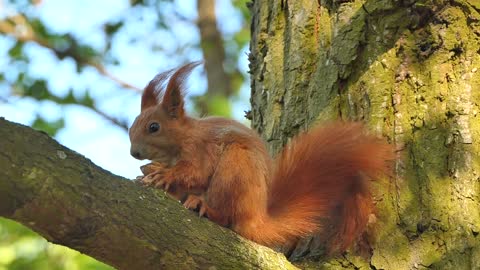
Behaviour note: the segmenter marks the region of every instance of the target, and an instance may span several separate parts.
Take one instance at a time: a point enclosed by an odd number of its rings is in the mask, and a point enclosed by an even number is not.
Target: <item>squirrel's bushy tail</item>
[[[319,230],[320,220],[326,218],[335,222],[335,235],[329,249],[346,249],[365,230],[369,216],[373,210],[373,204],[369,189],[369,177],[375,178],[389,171],[389,161],[393,160],[393,151],[391,146],[372,136],[366,134],[360,123],[346,123],[335,123],[316,128],[309,132],[301,135],[296,138],[281,152],[276,161],[276,168],[271,185],[268,201],[268,212],[261,222],[255,226],[263,235],[257,235],[253,230],[249,236],[256,241],[271,246],[291,241]]]

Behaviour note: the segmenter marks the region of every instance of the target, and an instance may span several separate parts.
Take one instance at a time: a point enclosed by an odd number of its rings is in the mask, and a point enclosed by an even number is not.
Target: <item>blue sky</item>
[[[115,39],[111,52],[121,63],[116,66],[107,66],[108,71],[124,81],[141,88],[158,72],[178,65],[186,60],[197,60],[202,58],[201,52],[193,47],[187,50],[185,55],[171,56],[178,46],[189,46],[198,42],[199,34],[193,22],[196,17],[196,0],[176,0],[173,4],[162,6],[164,13],[174,9],[188,20],[180,20],[173,16],[168,18],[170,31],[157,31],[155,23],[156,11],[143,8],[130,9],[128,1],[122,0],[77,0],[73,1],[57,0],[43,0],[39,5],[28,8],[28,13],[39,18],[52,30],[60,34],[72,33],[81,41],[102,50],[106,45],[105,38],[101,26],[106,22],[115,22],[119,20],[126,20],[128,25]],[[57,134],[56,139],[62,144],[84,155],[100,166],[116,174],[132,179],[140,174],[139,166],[147,162],[137,161],[128,154],[130,145],[127,133],[88,109],[78,106],[59,106],[50,101],[39,102],[26,98],[9,96],[10,86],[5,83],[0,85],[0,98],[8,99],[7,103],[0,101],[0,115],[11,121],[30,125],[37,114],[51,120],[56,120],[61,114],[65,117],[66,127]],[[116,83],[103,77],[94,68],[85,68],[79,75],[76,71],[75,63],[70,59],[58,60],[49,50],[30,43],[24,48],[32,60],[28,68],[29,72],[39,78],[47,79],[50,90],[59,95],[65,95],[70,87],[77,94],[82,95],[87,87],[100,108],[110,115],[125,119],[131,124],[140,111],[140,94],[132,90],[119,88]],[[229,0],[218,0],[216,10],[220,29],[227,37],[238,30],[242,25],[241,16],[231,5]],[[18,73],[16,67],[9,66],[7,60],[8,49],[15,43],[11,37],[0,36],[0,72],[7,78],[14,78]],[[237,119],[243,119],[243,111],[249,109],[248,98],[249,92],[248,81],[242,89],[240,101],[234,104],[234,114]],[[205,91],[206,83],[200,70],[194,73],[189,83],[189,92],[195,94]],[[15,9],[7,5],[5,0],[0,0],[0,18],[15,14]],[[239,64],[240,69],[246,73],[247,69],[247,58],[245,53],[241,53]],[[159,48],[155,51],[151,50],[152,45]]]

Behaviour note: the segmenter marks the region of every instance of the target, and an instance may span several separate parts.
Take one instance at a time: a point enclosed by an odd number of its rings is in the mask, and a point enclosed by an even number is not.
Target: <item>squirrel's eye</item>
[[[150,124],[148,129],[149,133],[153,133],[158,131],[160,129],[160,125],[157,123],[155,122]]]

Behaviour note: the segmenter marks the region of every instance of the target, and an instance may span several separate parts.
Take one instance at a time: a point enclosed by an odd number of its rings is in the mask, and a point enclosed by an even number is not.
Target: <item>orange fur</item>
[[[186,116],[183,111],[183,83],[189,72],[199,63],[192,63],[177,70],[158,75],[147,87],[142,98],[142,112],[135,121],[130,131],[132,155],[140,159],[149,159],[165,165],[152,167],[154,172],[149,171],[143,182],[170,191],[175,197],[185,199],[184,206],[198,211],[220,225],[229,227],[241,235],[258,243],[272,247],[291,243],[297,239],[322,229],[319,220],[327,218],[335,223],[336,232],[331,244],[331,249],[345,250],[364,231],[373,207],[368,178],[374,178],[388,170],[387,162],[393,158],[393,152],[389,145],[364,132],[362,125],[357,123],[332,123],[323,127],[318,127],[297,137],[282,151],[273,163],[263,142],[254,131],[235,121],[217,117],[210,117],[197,119]],[[150,126],[157,123],[160,128],[152,133]],[[164,91],[165,81],[171,77]]]

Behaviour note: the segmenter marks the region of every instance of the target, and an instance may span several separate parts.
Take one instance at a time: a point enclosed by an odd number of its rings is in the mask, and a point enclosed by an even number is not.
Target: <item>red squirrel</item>
[[[185,207],[199,211],[200,216],[206,215],[210,220],[222,226],[228,227],[242,236],[263,245],[274,247],[290,244],[302,237],[321,230],[321,220],[336,219],[334,237],[330,246],[342,250],[348,248],[364,231],[373,208],[369,185],[369,177],[376,177],[388,171],[389,162],[392,158],[392,148],[381,140],[365,133],[361,123],[338,122],[315,128],[294,138],[273,161],[269,154],[263,141],[253,130],[233,120],[217,117],[193,118],[185,114],[184,103],[185,81],[190,72],[201,63],[195,62],[157,75],[145,88],[141,100],[141,112],[134,122],[129,132],[131,143],[131,155],[139,160],[147,159],[157,164],[143,169],[146,175],[141,181],[146,184],[161,188],[183,201]]]

